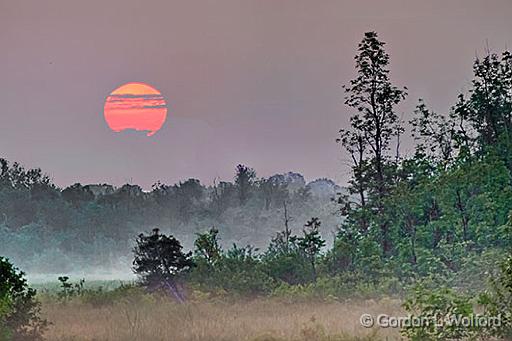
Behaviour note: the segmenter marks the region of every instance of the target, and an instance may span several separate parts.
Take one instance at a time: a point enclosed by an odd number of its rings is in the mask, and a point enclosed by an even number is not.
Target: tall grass
[[[126,341],[130,340],[217,341],[318,341],[399,339],[399,330],[367,329],[360,326],[359,320],[361,313],[385,313],[390,315],[400,313],[400,303],[392,300],[347,302],[286,302],[276,299],[234,300],[227,299],[219,300],[193,300],[183,305],[176,304],[165,298],[160,298],[147,295],[130,295],[112,304],[102,305],[87,304],[82,301],[70,301],[63,303],[48,300],[43,304],[44,317],[54,322],[45,337],[49,340],[98,340]]]

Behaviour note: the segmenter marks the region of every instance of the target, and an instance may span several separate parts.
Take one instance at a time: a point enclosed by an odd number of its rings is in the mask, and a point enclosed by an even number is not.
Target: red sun
[[[167,113],[166,103],[161,93],[156,89],[148,84],[137,82],[131,82],[123,85],[112,91],[106,99],[104,110],[104,116],[107,123],[111,130],[115,132],[120,132],[124,130],[133,130],[146,132],[148,137],[155,134],[162,126],[166,119]]]

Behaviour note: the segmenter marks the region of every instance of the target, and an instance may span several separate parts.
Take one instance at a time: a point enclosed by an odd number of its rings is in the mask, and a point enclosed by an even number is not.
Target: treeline
[[[376,33],[368,32],[359,46],[359,52],[355,59],[357,75],[345,88],[345,103],[352,112],[349,129],[342,129],[337,140],[352,161],[352,176],[349,190],[352,195],[342,196],[338,200],[345,219],[337,236],[335,250],[339,247],[343,261],[337,268],[350,271],[364,269],[379,271],[390,266],[400,277],[446,275],[460,272],[491,250],[501,252],[512,246],[509,216],[512,208],[512,54],[506,51],[501,55],[491,53],[474,61],[474,76],[469,93],[459,95],[454,106],[445,114],[433,113],[421,99],[408,125],[400,120],[396,108],[407,95],[407,88],[395,86],[389,78],[389,57]],[[409,128],[416,142],[414,153],[406,156],[400,153],[400,139]]]
[[[252,290],[267,288],[266,284],[272,283],[271,292],[288,285],[292,290],[342,294],[348,291],[366,290],[359,285],[393,286],[400,287],[406,284],[428,279],[435,287],[448,286],[472,290],[484,288],[498,271],[498,265],[512,247],[512,58],[510,51],[500,55],[490,53],[474,62],[474,77],[469,93],[459,95],[450,111],[444,115],[433,112],[421,99],[409,122],[402,122],[396,109],[407,96],[407,88],[393,85],[389,73],[389,56],[375,32],[365,33],[355,60],[357,75],[345,88],[345,103],[352,112],[349,128],[340,130],[337,141],[352,162],[349,192],[338,196],[339,227],[333,244],[324,249],[325,242],[317,233],[320,221],[314,217],[305,224],[302,234],[292,233],[285,228],[274,237],[266,249],[256,255],[251,249],[235,247],[222,253],[217,247],[217,231],[200,234],[195,246],[198,268],[192,271],[211,286],[224,289],[233,288],[234,283],[258,283]],[[401,154],[400,140],[409,130],[416,142],[412,155]]]
[[[335,229],[336,219],[332,214],[335,210],[332,199],[340,188],[330,180],[319,179],[307,184],[302,175],[292,172],[267,178],[257,178],[255,170],[243,165],[237,165],[233,182],[215,180],[212,186],[203,186],[198,179],[190,179],[174,185],[168,185],[158,182],[154,184],[151,191],[143,191],[138,185],[126,184],[117,189],[108,184],[84,185],[78,183],[63,189],[59,188],[39,169],[26,169],[17,163],[10,164],[7,160],[0,159],[0,254],[10,257],[19,266],[31,273],[44,273],[84,271],[110,271],[115,270],[129,274],[131,263],[130,251],[134,241],[134,236],[141,232],[150,230],[156,226],[179,237],[187,247],[193,247],[194,233],[217,227],[225,236],[224,243],[230,244],[235,242],[260,246],[265,245],[273,234],[283,226],[285,206],[291,219],[296,219],[288,225],[299,229],[310,211],[326,219],[332,227],[324,233],[332,239],[332,233]]]

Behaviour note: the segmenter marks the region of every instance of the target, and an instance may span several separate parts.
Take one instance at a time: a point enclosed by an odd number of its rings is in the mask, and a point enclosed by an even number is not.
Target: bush
[[[69,278],[68,276],[62,276],[57,278],[60,283],[60,290],[57,295],[61,301],[66,301],[70,299],[75,296],[81,296],[84,291],[84,286],[85,280],[81,279],[78,283],[72,284],[68,282]]]
[[[491,289],[481,295],[479,303],[483,305],[487,314],[489,315],[501,317],[501,325],[491,330],[490,333],[495,336],[507,339],[512,339],[512,255],[510,255],[502,262],[499,276],[491,282]]]
[[[401,333],[413,341],[432,340],[447,340],[474,339],[484,331],[476,326],[464,326],[455,322],[454,318],[471,318],[475,315],[472,303],[468,297],[457,293],[453,290],[448,288],[432,289],[427,288],[423,285],[419,284],[414,289],[412,294],[408,297],[403,305],[407,312],[417,320],[422,322],[417,325],[415,324],[403,326]]]
[[[262,264],[256,256],[255,251],[251,246],[242,247],[234,246],[225,253],[221,255],[214,265],[210,265],[203,261],[199,260],[189,277],[192,284],[197,284],[199,288],[208,291],[213,291],[228,292],[232,294],[244,296],[255,296],[270,293],[274,285],[272,279],[263,271]]]
[[[359,273],[351,272],[344,272],[336,276],[328,277],[320,277],[316,282],[302,285],[290,285],[286,283],[281,283],[278,287],[273,290],[272,295],[278,297],[293,301],[300,300],[311,300],[340,301],[348,299],[365,299],[376,298],[384,296],[400,296],[402,293],[402,285],[395,277],[383,277],[376,281],[369,280]]]
[[[48,293],[49,299],[52,300],[56,299],[60,304],[85,304],[90,305],[96,308],[110,306],[127,301],[136,302],[150,301],[156,299],[157,295],[146,291],[143,286],[132,283],[120,283],[120,285],[113,288],[106,288],[102,285],[93,287],[89,284],[87,288],[84,278],[77,282],[71,281],[68,276],[57,277],[60,283],[59,290],[55,293]]]
[[[0,339],[5,340],[42,340],[42,335],[46,329],[48,324],[46,320],[40,318],[40,303],[35,300],[36,291],[29,287],[23,273],[13,266],[6,258],[0,257]]]
[[[131,284],[121,284],[120,286],[112,290],[106,290],[101,287],[94,289],[85,289],[82,293],[80,297],[81,302],[92,305],[92,306],[97,308],[107,306],[112,306],[118,303],[131,302],[138,304],[148,301],[153,301],[157,298],[151,294],[146,292],[143,287]]]

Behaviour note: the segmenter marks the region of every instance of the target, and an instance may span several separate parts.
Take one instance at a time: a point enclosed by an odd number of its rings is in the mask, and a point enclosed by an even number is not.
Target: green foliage
[[[325,246],[325,242],[320,235],[319,230],[321,223],[318,218],[314,217],[305,224],[303,232],[303,236],[297,239],[297,244],[300,249],[308,260],[311,266],[312,276],[313,281],[316,281],[317,276],[317,272],[316,267],[317,259],[320,253],[322,248]]]
[[[213,264],[209,264],[205,262],[198,262],[189,277],[190,281],[198,285],[202,289],[208,291],[222,291],[245,296],[251,296],[269,293],[273,286],[273,281],[264,270],[263,265],[255,254],[255,250],[252,246],[240,247],[233,245],[226,253],[222,253],[217,261]]]
[[[468,297],[457,293],[451,289],[446,288],[428,289],[420,284],[415,287],[412,294],[408,297],[403,306],[415,318],[421,322],[416,325],[414,324],[404,326],[402,330],[403,335],[414,341],[417,340],[458,340],[466,338],[473,339],[483,333],[482,329],[476,326],[465,326],[456,322],[456,319],[460,319],[465,318],[472,319],[475,314],[472,303]]]
[[[350,182],[350,192],[359,196],[357,201],[349,197],[341,198],[340,202],[344,207],[344,213],[353,223],[357,224],[357,230],[364,233],[373,225],[380,230],[379,239],[382,246],[383,255],[387,257],[391,255],[392,249],[391,223],[388,216],[388,212],[385,202],[396,182],[398,155],[398,148],[394,157],[391,148],[392,141],[398,140],[404,129],[394,108],[407,96],[406,89],[400,89],[393,85],[389,77],[389,54],[384,50],[385,43],[379,39],[376,32],[366,32],[358,47],[358,53],[355,58],[357,75],[345,89],[345,104],[355,112],[350,119],[351,126],[349,130],[341,129],[337,142],[341,143],[345,150],[351,157],[353,164],[352,169],[353,177]]]
[[[56,283],[45,283],[39,291],[39,295],[43,303],[56,301],[62,304],[70,305],[83,304],[90,305],[96,308],[107,307],[128,301],[132,302],[141,301],[152,301],[158,299],[158,295],[154,293],[150,293],[142,286],[138,283],[130,282],[108,281],[96,281],[86,282],[83,278],[77,281],[73,281],[67,276],[62,276],[58,278],[59,287]]]
[[[133,284],[121,284],[121,285],[111,290],[107,290],[100,286],[96,288],[83,289],[79,292],[75,291],[74,296],[70,299],[77,300],[84,304],[89,304],[97,308],[108,306],[112,306],[126,301],[133,302],[138,302],[151,301],[156,298],[146,291],[142,286]]]
[[[40,304],[36,300],[36,291],[28,286],[23,272],[18,271],[6,258],[0,257],[0,340],[42,340],[42,335],[47,328],[48,322],[40,318]]]
[[[501,337],[507,339],[512,338],[512,256],[510,253],[501,263],[499,275],[492,279],[491,286],[488,290],[480,295],[479,303],[484,307],[487,314],[501,317],[502,324],[491,329],[490,333],[495,336]]]
[[[292,234],[289,228],[286,225],[284,230],[277,233],[275,237],[271,240],[269,245],[262,258],[265,269],[269,276],[279,282],[284,282],[288,284],[304,284],[311,280],[311,272],[309,268],[309,262],[305,259],[304,254],[298,243],[298,237]],[[285,226],[289,220],[285,213]]]
[[[7,327],[5,319],[6,319],[11,310],[11,304],[10,300],[6,295],[2,295],[1,297],[0,295],[0,340],[6,340],[11,336],[11,332],[9,328]]]
[[[218,233],[219,233],[218,229],[212,228],[210,230],[204,233],[200,233],[196,234],[197,238],[194,243],[195,249],[194,254],[195,252],[196,257],[205,262],[212,267],[220,258],[222,253],[222,250],[219,244]]]
[[[352,299],[371,299],[385,296],[398,297],[404,294],[403,284],[397,278],[389,277],[382,277],[377,281],[367,278],[364,274],[348,272],[336,276],[320,277],[313,283],[290,285],[286,283],[282,283],[275,288],[272,292],[272,296],[284,299],[288,301],[306,301],[310,300],[341,301]]]
[[[279,282],[283,282],[291,285],[308,283],[311,279],[311,271],[310,264],[305,259],[303,255],[298,248],[295,248],[286,253],[275,253],[275,254],[267,252],[263,257],[264,267],[269,276]]]
[[[220,273],[226,275],[227,279],[224,289],[228,290],[233,289],[237,292],[248,295],[252,295],[264,293],[268,293],[272,284],[271,280],[263,270],[259,261],[255,253],[257,250],[250,246],[240,247],[233,245],[233,247],[227,251],[220,268]]]
[[[262,258],[264,269],[276,282],[283,282],[289,284],[305,284],[316,280],[317,276],[317,265],[321,258],[322,249],[325,245],[325,241],[321,236],[319,230],[321,223],[318,218],[311,218],[304,226],[302,237],[294,236],[288,228],[283,231],[278,233],[271,241],[267,250]]]

